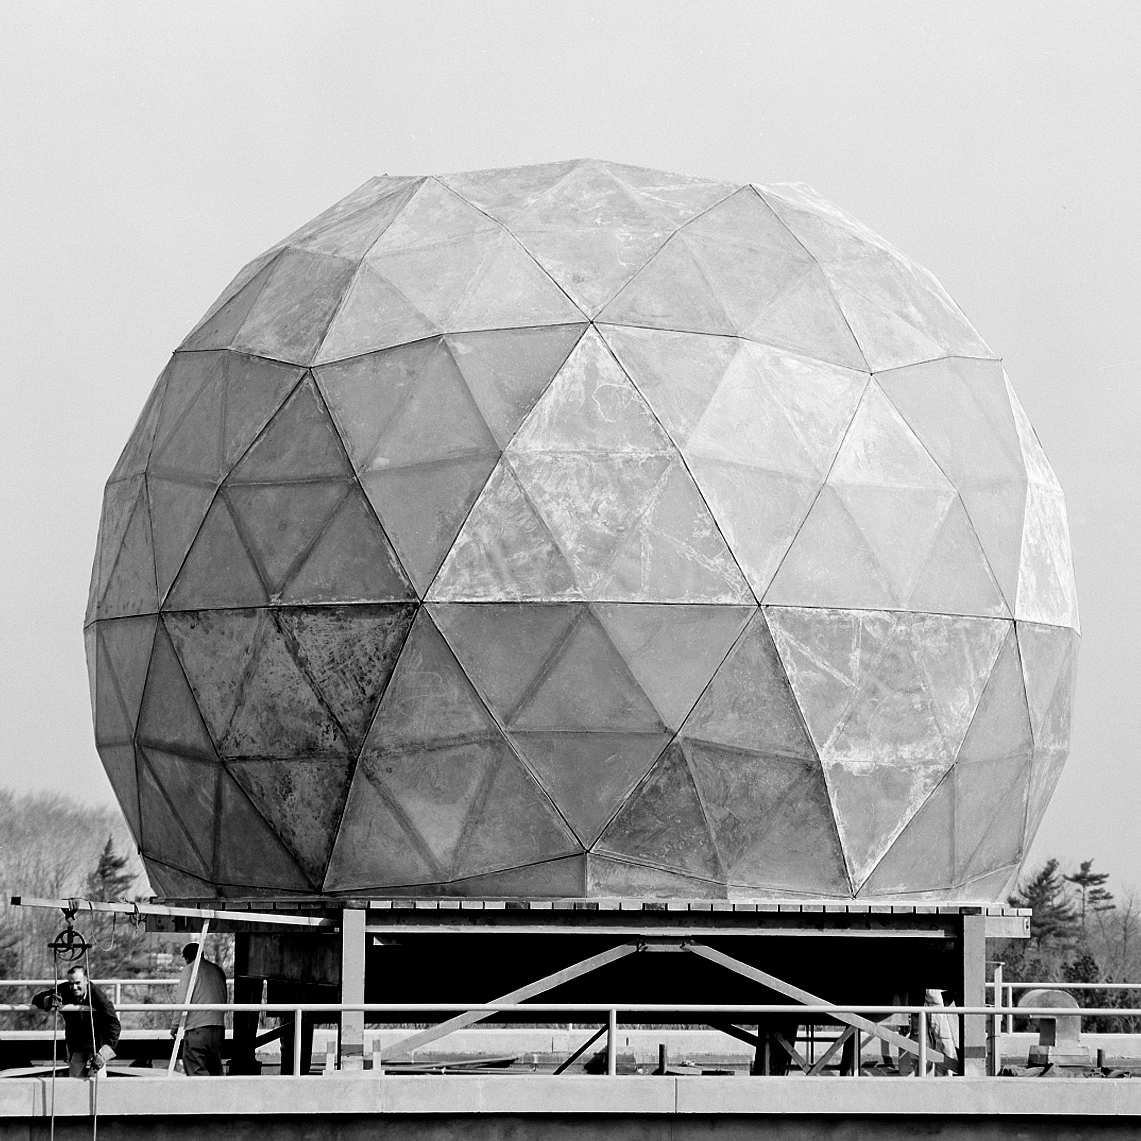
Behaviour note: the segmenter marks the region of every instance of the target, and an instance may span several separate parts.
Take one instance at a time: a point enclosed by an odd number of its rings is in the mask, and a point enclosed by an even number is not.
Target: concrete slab
[[[483,1116],[627,1116],[633,1118],[688,1116],[938,1117],[978,1119],[997,1116],[1074,1119],[1141,1114],[1141,1080],[980,1079],[636,1077],[512,1075],[378,1076],[360,1071],[354,1076],[187,1078],[150,1077],[101,1081],[98,1094],[99,1119],[126,1118],[162,1120],[203,1116],[269,1120],[292,1115],[459,1118]],[[51,1080],[19,1078],[0,1081],[0,1120],[43,1118],[50,1113]],[[60,1078],[56,1083],[56,1118],[88,1117],[92,1114],[93,1082]]]

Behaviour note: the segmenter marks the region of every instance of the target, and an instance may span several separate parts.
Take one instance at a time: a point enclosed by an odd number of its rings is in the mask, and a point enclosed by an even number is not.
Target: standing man
[[[63,1016],[65,1028],[65,1043],[69,1053],[69,1077],[91,1076],[114,1057],[121,1031],[121,1024],[111,1000],[88,979],[84,966],[74,965],[66,973],[66,980],[53,989],[37,993],[32,999],[32,1005],[44,1011],[59,1010]]]
[[[224,1042],[224,1013],[220,1011],[190,1011],[186,1012],[186,1029],[183,1041],[183,1055],[184,1069],[187,1076],[222,1075],[222,1050]],[[181,949],[185,965],[180,974],[176,1003],[188,1002],[192,1004],[225,1004],[228,1000],[226,980],[224,973],[219,966],[203,957],[199,964],[192,997],[187,998],[195,961],[200,947],[197,943],[189,943]],[[176,1037],[181,1014],[176,1014],[171,1030],[172,1037]]]

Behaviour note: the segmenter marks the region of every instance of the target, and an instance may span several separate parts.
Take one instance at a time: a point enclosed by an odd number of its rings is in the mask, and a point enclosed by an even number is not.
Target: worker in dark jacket
[[[66,981],[54,988],[37,993],[32,999],[32,1005],[44,1011],[60,1010],[65,1026],[65,1040],[69,1055],[69,1077],[88,1076],[103,1068],[114,1055],[121,1031],[120,1021],[111,1001],[98,987],[91,983],[83,966],[75,965],[67,971]]]

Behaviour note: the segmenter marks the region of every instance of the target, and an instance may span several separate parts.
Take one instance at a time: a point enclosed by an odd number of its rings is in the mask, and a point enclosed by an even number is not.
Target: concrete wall
[[[366,1138],[399,1141],[711,1141],[759,1140],[891,1141],[919,1136],[981,1141],[1030,1137],[1047,1141],[1136,1138],[1141,1130],[1141,1081],[1041,1079],[858,1079],[545,1077],[374,1077],[362,1075],[325,1078],[103,1079],[98,1090],[98,1136],[104,1141],[168,1138],[176,1141],[353,1141]],[[0,1141],[29,1141],[49,1137],[50,1082],[42,1079],[10,1079],[0,1082]],[[93,1082],[59,1079],[56,1084],[55,1134],[61,1140],[92,1137]]]

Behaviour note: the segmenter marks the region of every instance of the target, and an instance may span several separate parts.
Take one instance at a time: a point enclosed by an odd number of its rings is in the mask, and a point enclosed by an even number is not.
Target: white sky
[[[0,324],[7,346],[0,434],[2,528],[0,652],[1,784],[65,790],[94,803],[112,798],[93,746],[81,630],[103,484],[167,355],[242,264],[374,174],[442,172],[588,156],[731,180],[808,182],[937,274],[1005,364],[1067,493],[1084,631],[1072,756],[1031,857],[1091,858],[1120,882],[1141,884],[1141,798],[1137,748],[1141,719],[1141,462],[1137,453],[1141,399],[1141,4],[1100,2],[657,1],[451,3],[60,2],[9,0],[1,9]]]

